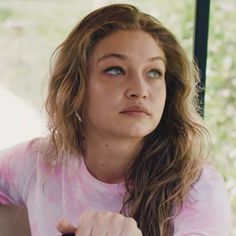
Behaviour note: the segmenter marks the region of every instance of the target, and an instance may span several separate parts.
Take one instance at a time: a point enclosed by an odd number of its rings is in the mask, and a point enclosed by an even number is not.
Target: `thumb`
[[[58,231],[64,234],[71,233],[75,233],[77,229],[77,228],[71,225],[67,220],[63,219],[61,220],[57,223],[56,227]]]

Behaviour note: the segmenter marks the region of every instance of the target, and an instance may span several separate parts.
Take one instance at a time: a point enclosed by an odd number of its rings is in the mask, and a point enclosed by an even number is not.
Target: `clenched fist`
[[[72,226],[67,220],[62,220],[58,223],[57,228],[60,232],[64,234],[69,233],[73,233],[77,236],[142,236],[142,233],[138,227],[136,222],[133,218],[127,217],[117,213],[113,213],[106,211],[97,212],[89,211],[85,211],[81,216],[79,220],[78,226]]]

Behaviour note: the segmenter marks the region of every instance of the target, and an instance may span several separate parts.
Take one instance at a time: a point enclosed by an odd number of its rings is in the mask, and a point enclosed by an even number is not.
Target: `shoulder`
[[[182,234],[191,235],[198,234],[206,236],[226,236],[228,235],[230,220],[230,207],[227,188],[223,178],[216,170],[212,165],[206,164],[203,169],[200,176],[190,189],[189,193],[184,202],[181,210],[174,220],[175,230],[175,236],[184,235]]]
[[[44,138],[36,138],[31,140],[20,143],[12,147],[2,150],[0,150],[0,176],[16,176],[16,178],[21,178],[29,176],[29,175],[34,169],[42,152],[41,148]]]
[[[1,150],[0,151],[0,161],[3,161],[4,159],[8,159],[8,161],[15,160],[20,160],[30,158],[28,157],[33,156],[39,154],[44,140],[44,138],[34,138],[34,139],[23,142],[8,148]]]
[[[34,175],[38,158],[40,152],[41,138],[37,138],[32,140],[18,144],[14,146],[0,151],[0,202],[4,204],[14,204],[18,205],[24,204],[27,194],[27,192],[31,185],[32,176]]]
[[[189,196],[188,200],[191,201],[190,199],[192,198],[198,201],[204,202],[210,199],[208,198],[211,197],[211,200],[218,198],[222,199],[223,197],[227,197],[227,192],[225,182],[223,178],[219,173],[212,165],[208,164],[206,164],[203,168],[201,173],[198,179],[192,186],[192,187],[189,192]],[[220,195],[219,193],[220,190]]]

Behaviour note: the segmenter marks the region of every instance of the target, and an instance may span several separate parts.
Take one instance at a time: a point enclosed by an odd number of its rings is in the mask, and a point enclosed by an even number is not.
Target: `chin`
[[[148,129],[150,130],[145,129],[139,130],[141,129],[125,129],[127,130],[123,133],[123,137],[124,136],[131,138],[143,139],[141,138],[143,138],[152,132],[155,129]]]

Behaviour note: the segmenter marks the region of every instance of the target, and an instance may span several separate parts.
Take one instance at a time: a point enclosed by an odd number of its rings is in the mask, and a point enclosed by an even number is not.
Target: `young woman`
[[[6,205],[26,205],[32,236],[58,235],[58,230],[62,233],[74,233],[79,236],[136,236],[140,235],[151,236],[181,236],[185,235],[224,236],[228,235],[229,225],[229,207],[225,185],[221,176],[206,162],[207,148],[207,132],[202,123],[197,111],[196,98],[197,70],[187,57],[184,51],[175,38],[158,20],[140,11],[133,6],[124,4],[115,4],[96,10],[84,18],[73,30],[56,51],[50,80],[46,109],[48,113],[50,135],[46,138],[38,138],[3,151],[0,160],[0,203]]]

